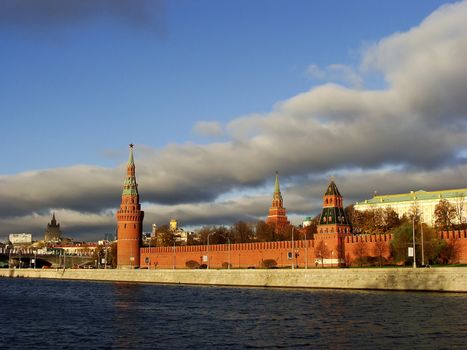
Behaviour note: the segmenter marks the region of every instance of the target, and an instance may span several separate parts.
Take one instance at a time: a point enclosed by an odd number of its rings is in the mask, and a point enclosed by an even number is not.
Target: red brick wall
[[[209,245],[209,254],[207,246],[190,246],[170,247],[141,248],[141,267],[160,268],[186,268],[186,262],[192,260],[202,264],[208,264],[203,260],[203,256],[209,256],[210,262],[210,268],[220,268],[229,262],[229,255],[232,268],[246,268],[251,267],[260,268],[264,260],[272,259],[276,261],[278,267],[292,267],[292,259],[288,259],[288,254],[294,251],[298,255],[294,261],[295,267],[304,268],[307,261],[309,267],[315,267],[315,247],[321,241],[325,242],[329,252],[328,259],[344,259],[346,264],[355,265],[358,257],[356,250],[359,242],[363,242],[366,256],[377,256],[375,252],[376,241],[385,241],[386,247],[383,256],[388,259],[390,255],[389,245],[392,238],[391,234],[356,236],[339,236],[335,234],[315,234],[315,240],[303,240],[295,241],[293,247],[291,241],[253,243],[232,244],[229,251],[229,244]],[[441,232],[440,237],[449,241],[455,240],[458,247],[459,262],[467,264],[467,231]],[[149,264],[145,261],[149,257]]]

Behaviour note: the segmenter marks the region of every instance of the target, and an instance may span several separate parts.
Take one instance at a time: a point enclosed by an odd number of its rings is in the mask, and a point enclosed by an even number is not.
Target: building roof
[[[467,187],[462,189],[458,189],[435,191],[423,191],[425,190],[412,191],[408,193],[397,194],[383,195],[377,195],[370,199],[355,203],[357,205],[373,204],[386,203],[393,203],[410,201],[411,202],[415,200],[436,200],[457,198],[461,196],[467,197]]]
[[[279,182],[278,173],[276,170],[275,186],[274,192],[276,192],[274,193],[280,192],[280,187]]]
[[[325,193],[325,196],[330,195],[332,195],[341,196],[341,195],[334,181],[332,179],[331,182],[329,184]]]

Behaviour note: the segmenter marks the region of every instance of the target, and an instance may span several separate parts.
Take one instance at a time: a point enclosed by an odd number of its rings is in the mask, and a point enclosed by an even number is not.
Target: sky
[[[0,239],[11,233],[32,232],[34,239],[40,239],[54,211],[65,235],[76,239],[97,240],[114,233],[128,154],[128,144],[133,142],[140,196],[145,213],[144,230],[149,232],[152,223],[163,225],[175,217],[183,227],[193,228],[208,224],[229,225],[239,220],[264,220],[271,204],[275,171],[279,171],[284,205],[293,224],[300,224],[304,216],[312,216],[320,212],[321,198],[332,175],[347,205],[380,194],[467,187],[467,25],[467,2],[424,0],[287,1],[245,0],[228,1],[84,0],[4,0],[0,2],[0,108],[2,161],[0,165]]]

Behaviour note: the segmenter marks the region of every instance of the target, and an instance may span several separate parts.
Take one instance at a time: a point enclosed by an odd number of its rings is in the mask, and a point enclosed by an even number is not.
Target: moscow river
[[[455,294],[404,292],[311,290],[138,284],[0,278],[0,349],[76,349],[272,349],[276,348],[297,349],[465,349],[467,342],[467,294]]]

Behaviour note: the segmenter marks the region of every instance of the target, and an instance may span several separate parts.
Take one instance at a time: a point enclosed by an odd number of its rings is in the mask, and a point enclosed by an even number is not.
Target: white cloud
[[[352,87],[359,88],[363,86],[363,80],[361,76],[351,67],[347,65],[341,64],[333,64],[329,65],[322,69],[316,64],[311,64],[306,71],[307,75],[315,79],[330,82],[338,83],[342,83],[346,85],[350,85]]]
[[[222,126],[219,122],[211,121],[201,121],[197,123],[196,123],[192,130],[197,134],[203,136],[217,137],[221,137],[224,134]]]

